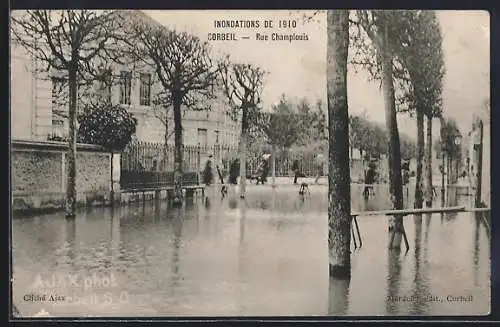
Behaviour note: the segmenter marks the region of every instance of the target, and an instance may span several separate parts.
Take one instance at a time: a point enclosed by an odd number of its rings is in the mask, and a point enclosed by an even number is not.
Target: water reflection
[[[174,300],[174,306],[178,305],[177,291],[179,287],[180,281],[182,277],[180,273],[180,252],[182,244],[182,236],[184,219],[184,215],[182,215],[182,209],[176,208],[172,210],[168,216],[169,219],[172,219],[173,229],[173,238],[171,244],[172,248],[171,261],[170,265],[171,267],[170,280],[170,284],[168,288],[170,291],[169,298]]]
[[[243,202],[243,204],[239,206],[239,239],[240,245],[243,244],[245,237],[246,216],[246,206]],[[238,204],[236,201],[236,205]]]
[[[328,315],[333,316],[338,316],[347,314],[349,310],[349,292],[350,280],[342,280],[331,278],[329,278],[328,309]]]
[[[480,218],[476,215],[475,214],[474,221],[475,219],[474,230],[474,237],[473,244],[474,244],[473,251],[472,262],[473,268],[474,284],[476,287],[479,283],[479,270],[478,272],[479,265],[480,243],[480,229],[481,225]]]
[[[427,251],[427,248],[429,240],[429,233],[431,224],[431,220],[432,214],[424,214],[425,219],[425,223],[424,240],[424,246]]]
[[[440,224],[438,215],[425,215],[405,218],[405,228],[413,246],[407,256],[387,251],[387,217],[359,217],[359,223],[364,242],[362,250],[352,253],[352,278],[350,282],[328,279],[327,202],[326,188],[311,186],[311,195],[302,202],[295,187],[265,188],[248,188],[246,200],[239,199],[234,187],[230,187],[227,197],[221,202],[217,193],[205,203],[188,204],[183,208],[172,208],[162,201],[153,203],[135,204],[114,209],[100,208],[82,211],[75,220],[66,221],[63,214],[42,215],[36,219],[13,219],[13,270],[17,278],[13,286],[15,303],[20,303],[26,312],[39,310],[35,305],[21,300],[27,285],[38,271],[46,275],[61,270],[87,275],[108,270],[116,272],[120,282],[116,292],[126,291],[134,298],[143,294],[143,304],[157,315],[344,315],[378,315],[439,314],[450,313],[452,305],[439,304],[426,301],[397,301],[397,296],[426,297],[431,293],[447,294],[458,289],[474,294],[475,302],[458,308],[452,314],[485,312],[489,303],[489,241],[484,224],[461,212],[452,220]],[[369,200],[353,199],[353,210],[386,209],[383,190],[378,190]],[[128,306],[94,308],[96,315],[137,316],[141,311],[132,303]],[[68,311],[61,307],[52,309],[56,315],[69,315]]]
[[[387,288],[387,294],[385,303],[386,305],[386,312],[390,315],[397,315],[399,311],[399,306],[402,302],[399,297],[399,293],[401,273],[401,255],[396,251],[388,251],[388,265]]]
[[[245,314],[246,309],[243,295],[245,290],[246,283],[247,277],[245,274],[245,260],[247,257],[247,253],[245,241],[246,210],[246,204],[241,202],[239,208],[234,208],[238,210],[239,226],[239,235],[238,258],[237,263],[238,281],[237,285],[241,294],[239,299],[240,301],[240,307],[239,314],[241,315]],[[236,206],[239,204],[235,201]]]
[[[446,205],[447,207],[451,207],[458,206],[459,202],[459,198],[457,192],[457,188],[452,186],[447,194]],[[458,212],[448,212],[444,214],[444,219],[445,221],[449,221],[454,220],[457,216]]]
[[[427,261],[426,254],[422,255],[422,215],[414,215],[414,222],[415,233],[414,244],[414,271],[412,299],[418,299],[410,301],[410,313],[416,315],[422,315],[429,310],[429,302],[420,300],[430,295],[428,283],[426,276],[427,276]]]
[[[119,257],[121,240],[120,235],[121,234],[120,227],[120,219],[121,215],[116,213],[116,210],[112,210],[110,213],[111,231],[111,240],[110,244],[111,252],[111,264],[114,265]],[[160,215],[160,211],[159,209],[155,211],[155,220]]]

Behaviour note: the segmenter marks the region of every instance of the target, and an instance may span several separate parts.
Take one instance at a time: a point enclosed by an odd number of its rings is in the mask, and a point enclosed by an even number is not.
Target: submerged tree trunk
[[[432,154],[432,116],[427,116],[426,140],[427,145],[426,152],[426,161],[425,159],[426,167],[426,207],[432,207],[433,197],[433,185]]]
[[[248,105],[244,104],[242,110],[242,119],[241,132],[239,148],[240,152],[240,198],[245,198],[246,194],[246,169],[247,135],[248,131],[247,110],[247,106]]]
[[[349,141],[347,137],[349,130],[349,124],[347,94],[347,63],[349,36],[348,10],[329,10],[327,16],[327,85],[329,140],[329,167],[328,174],[329,196],[328,216],[329,264],[329,272],[331,277],[342,279],[350,279],[351,269],[350,265],[351,219],[350,186],[350,172],[349,161],[344,159],[349,157]]]
[[[172,201],[172,205],[177,206],[181,206],[183,202],[183,191],[182,187],[183,171],[183,145],[182,126],[181,103],[180,92],[174,92],[173,100],[174,120],[174,148],[175,146],[174,155],[174,192]]]
[[[422,208],[423,204],[423,178],[422,174],[423,170],[424,150],[424,115],[421,107],[416,108],[417,126],[417,155],[416,178],[415,195],[415,199],[414,208]]]
[[[386,18],[382,40],[381,58],[382,70],[382,85],[385,105],[386,125],[389,135],[389,158],[388,163],[389,169],[390,193],[393,209],[399,210],[403,208],[403,196],[401,166],[401,158],[399,134],[397,123],[397,116],[395,102],[395,95],[393,81],[393,68],[392,57],[388,43],[388,25],[389,23]],[[391,216],[389,219],[389,249],[400,250],[402,237],[404,233],[403,216]]]
[[[76,216],[76,198],[77,194],[76,187],[76,159],[77,127],[77,67],[76,63],[70,63],[68,74],[69,90],[69,114],[68,118],[69,122],[69,131],[67,173],[67,181],[66,198],[65,209],[67,218],[72,218]]]

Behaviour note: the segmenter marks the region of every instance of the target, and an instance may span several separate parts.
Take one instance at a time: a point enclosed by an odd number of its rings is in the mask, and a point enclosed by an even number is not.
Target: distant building
[[[67,134],[68,124],[65,114],[68,106],[60,99],[64,97],[63,92],[59,92],[60,81],[56,73],[48,74],[34,73],[42,63],[35,60],[18,44],[11,42],[11,135],[12,139],[37,140],[46,140],[51,136],[55,135],[63,137]],[[153,99],[160,89],[159,83],[155,81],[155,74],[151,69],[141,68],[137,65],[133,67],[125,67],[114,64],[110,71],[113,82],[105,90],[113,104],[119,104],[124,107],[135,116],[138,121],[136,136],[137,140],[159,143],[165,143],[165,126],[158,117],[165,118],[164,114],[160,109],[156,110],[153,104]],[[210,111],[197,111],[183,110],[183,137],[185,145],[193,145],[200,144],[206,146],[217,144],[237,145],[238,141],[240,128],[239,123],[232,120],[227,116],[227,106],[223,96],[219,96],[217,100],[212,101]],[[102,96],[103,88],[98,92],[79,94],[79,101],[80,105],[89,97]],[[170,137],[167,143],[173,143],[173,125],[172,109],[167,117]],[[139,11],[128,11],[127,13],[141,19],[147,18],[148,23],[157,23],[153,20]]]

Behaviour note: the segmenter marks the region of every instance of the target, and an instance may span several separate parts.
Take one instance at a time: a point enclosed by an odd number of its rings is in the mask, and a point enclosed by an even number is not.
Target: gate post
[[[201,162],[201,158],[200,147],[200,143],[198,143],[197,146],[197,154],[196,163],[197,179],[197,185],[200,185],[201,183],[201,175],[200,177],[201,171],[200,173],[201,167],[200,168]]]
[[[121,190],[120,186],[121,168],[121,154],[117,153],[112,153],[110,158],[111,168],[111,184],[110,201],[111,205],[121,202]]]

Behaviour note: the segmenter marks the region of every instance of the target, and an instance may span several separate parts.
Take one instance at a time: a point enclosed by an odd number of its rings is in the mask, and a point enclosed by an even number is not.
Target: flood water
[[[297,316],[352,315],[471,315],[489,314],[490,309],[490,242],[486,227],[471,213],[422,215],[405,217],[404,223],[410,246],[408,253],[390,253],[387,249],[388,237],[386,216],[358,217],[364,246],[352,252],[352,277],[350,282],[330,280],[328,276],[327,223],[327,186],[310,186],[311,194],[301,199],[294,185],[273,188],[266,186],[250,186],[246,200],[241,200],[230,194],[223,201],[216,190],[210,193],[211,201],[208,207],[199,200],[181,209],[167,208],[166,204],[135,204],[115,209],[105,208],[83,209],[74,221],[66,221],[63,213],[13,219],[13,301],[24,316],[30,316],[43,309],[54,316],[266,316],[293,315]],[[367,201],[360,199],[361,189],[352,186],[352,210],[376,210],[390,208],[385,190],[379,190]],[[458,198],[452,205],[465,201]]]

